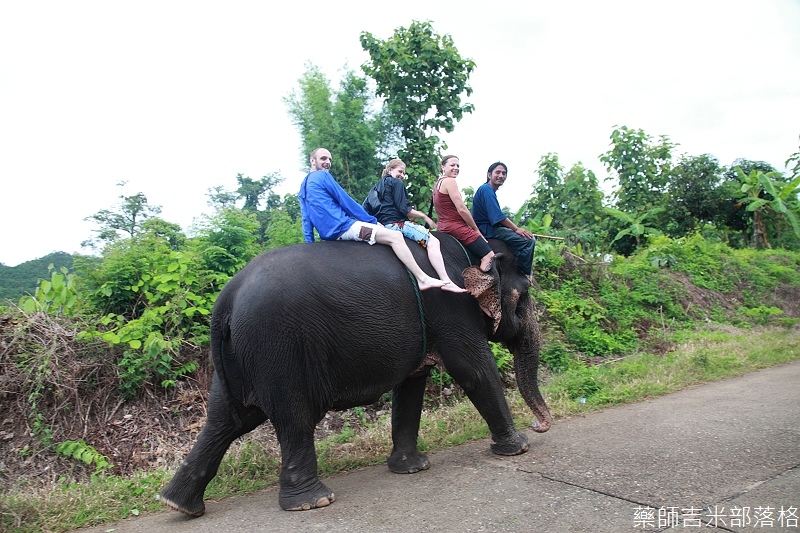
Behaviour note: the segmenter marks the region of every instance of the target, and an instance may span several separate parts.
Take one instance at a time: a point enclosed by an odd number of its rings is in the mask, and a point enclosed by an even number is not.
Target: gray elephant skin
[[[462,246],[448,234],[438,233],[449,276],[472,293],[455,293],[434,289],[419,292],[414,279],[387,246],[338,241],[300,244],[272,250],[258,256],[227,283],[215,303],[211,324],[211,354],[215,370],[209,398],[207,420],[190,454],[158,497],[165,505],[194,517],[204,514],[203,494],[231,443],[269,419],[274,427],[281,450],[279,504],[285,510],[303,510],[330,505],[335,494],[319,480],[314,442],[315,425],[330,411],[374,403],[386,392],[392,390],[392,452],[387,462],[391,472],[412,473],[429,468],[429,459],[416,448],[427,375],[432,360],[438,361],[462,388],[487,423],[492,435],[491,451],[501,455],[516,455],[528,450],[527,436],[516,430],[488,341],[503,342],[514,356],[517,385],[536,418],[531,427],[540,433],[549,430],[552,418],[538,388],[540,334],[529,292],[531,282],[516,268],[514,258],[502,241],[489,240],[497,255],[490,273],[482,273]],[[421,267],[430,275],[436,276],[422,247],[409,241],[409,246]]]

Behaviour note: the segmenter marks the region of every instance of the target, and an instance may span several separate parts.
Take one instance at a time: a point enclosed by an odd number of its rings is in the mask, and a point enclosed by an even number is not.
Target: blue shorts
[[[400,231],[405,237],[419,244],[424,248],[426,248],[431,235],[429,230],[420,224],[410,221],[406,221],[402,222],[392,223],[384,225],[386,228],[396,231]]]

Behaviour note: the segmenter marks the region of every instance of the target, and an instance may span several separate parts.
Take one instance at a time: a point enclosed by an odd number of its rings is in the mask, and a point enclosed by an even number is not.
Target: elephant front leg
[[[279,479],[280,484],[279,501],[281,508],[288,511],[299,511],[328,506],[335,501],[335,494],[318,479],[318,466],[314,443],[313,426],[310,431],[286,430],[276,426],[276,431],[281,446],[282,464]]]
[[[515,429],[513,418],[503,391],[503,386],[492,359],[484,358],[487,362],[482,372],[465,366],[453,366],[450,372],[454,378],[462,387],[470,400],[487,423],[492,436],[491,451],[496,454],[510,456],[521,454],[529,449],[528,437]]]
[[[397,473],[413,473],[430,468],[430,463],[428,457],[417,450],[417,442],[427,376],[427,372],[421,375],[407,378],[393,390],[392,413],[392,428],[393,450],[388,460],[388,466],[391,471]]]
[[[527,436],[515,429],[512,415],[504,396],[498,379],[497,389],[489,386],[485,388],[480,387],[465,391],[472,402],[486,421],[489,427],[492,437],[491,449],[494,454],[509,456],[518,455],[526,452],[530,448]]]

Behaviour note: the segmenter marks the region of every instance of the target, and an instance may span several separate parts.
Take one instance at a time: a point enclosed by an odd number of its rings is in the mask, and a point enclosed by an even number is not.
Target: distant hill
[[[41,279],[49,279],[50,275],[47,267],[52,263],[56,268],[65,267],[72,270],[73,262],[73,256],[65,252],[54,252],[43,257],[25,262],[13,267],[0,264],[0,306],[7,299],[15,301],[25,294],[33,294]]]

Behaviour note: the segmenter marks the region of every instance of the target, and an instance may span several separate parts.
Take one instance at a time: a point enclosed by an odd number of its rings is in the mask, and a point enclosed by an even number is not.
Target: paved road
[[[269,531],[292,532],[546,532],[728,531],[800,531],[800,362],[705,385],[635,404],[617,407],[555,423],[549,432],[541,435],[529,431],[530,452],[510,458],[491,455],[485,439],[431,455],[432,469],[412,475],[391,474],[385,466],[370,467],[325,479],[338,498],[331,507],[305,512],[280,511],[275,488],[248,496],[207,503],[207,513],[201,518],[189,519],[174,511],[139,517],[87,531],[124,533],[161,532],[240,532]]]

